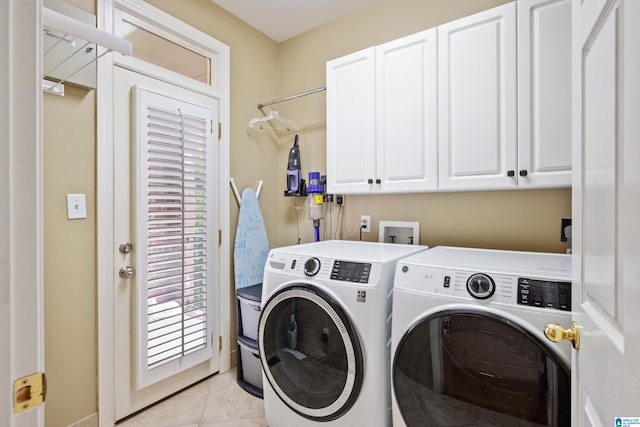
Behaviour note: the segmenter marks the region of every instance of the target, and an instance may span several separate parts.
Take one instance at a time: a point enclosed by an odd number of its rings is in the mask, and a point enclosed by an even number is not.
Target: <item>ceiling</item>
[[[210,0],[251,26],[262,32],[277,42],[281,42],[319,26],[332,21],[373,4],[381,0],[248,0]]]

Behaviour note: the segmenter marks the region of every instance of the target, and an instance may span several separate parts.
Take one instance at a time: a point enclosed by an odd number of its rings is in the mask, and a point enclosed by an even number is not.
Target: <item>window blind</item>
[[[215,210],[215,169],[217,154],[211,133],[212,109],[170,97],[138,89],[137,147],[137,190],[135,195],[138,262],[137,290],[138,336],[138,387],[144,387],[212,357],[212,295],[216,250],[213,230],[217,230],[217,214]]]

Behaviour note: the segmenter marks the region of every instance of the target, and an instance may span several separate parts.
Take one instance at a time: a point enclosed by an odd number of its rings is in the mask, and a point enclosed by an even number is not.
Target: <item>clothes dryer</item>
[[[547,323],[554,322],[566,327],[571,321],[571,255],[444,247],[437,247],[401,260],[397,265],[394,292],[392,338],[392,401],[394,426],[442,426],[465,425],[492,426],[570,426],[570,368],[571,346],[569,342],[553,343],[544,338],[544,330]]]
[[[263,283],[262,309],[258,328],[258,344],[263,371],[263,390],[266,420],[270,427],[295,426],[387,426],[391,424],[390,373],[391,296],[396,261],[428,248],[420,246],[348,241],[323,241],[272,249],[267,258]]]

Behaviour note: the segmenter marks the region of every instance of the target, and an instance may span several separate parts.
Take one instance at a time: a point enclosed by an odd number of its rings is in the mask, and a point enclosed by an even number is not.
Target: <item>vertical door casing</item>
[[[368,183],[368,179],[374,179],[376,157],[375,148],[375,48],[371,47],[328,62],[326,66],[327,96],[327,191],[334,194],[349,194],[368,193],[374,186]]]
[[[8,0],[0,3],[0,54],[3,60],[0,70],[0,77],[7,87],[0,100],[0,293],[2,297],[0,301],[0,338],[3,344],[0,354],[0,376],[2,380],[0,425],[10,427],[44,427],[45,404],[19,414],[14,412],[13,382],[19,378],[44,370],[43,268],[42,195],[43,190],[42,173],[42,114],[43,98],[41,86],[42,59],[41,28],[42,0]]]
[[[518,0],[518,168],[516,174],[519,188],[571,187],[571,0]],[[522,176],[520,171],[526,171],[526,175]]]
[[[377,158],[376,179],[380,179],[380,184],[376,186],[376,190],[382,192],[415,192],[437,190],[437,29],[433,28],[376,47],[376,100]]]
[[[516,3],[512,2],[438,27],[439,105],[439,186],[441,190],[508,189],[517,187],[517,178],[508,176],[508,171],[516,169]]]

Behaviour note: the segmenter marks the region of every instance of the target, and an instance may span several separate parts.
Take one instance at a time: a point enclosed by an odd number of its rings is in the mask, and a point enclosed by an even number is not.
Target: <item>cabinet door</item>
[[[516,3],[509,3],[438,27],[439,102],[439,187],[444,190],[506,189],[517,187],[516,176],[510,177],[508,172],[516,170]]]
[[[375,101],[375,48],[372,47],[328,62],[326,69],[327,91],[327,192],[334,194],[354,194],[370,192],[375,188]]]
[[[571,0],[519,0],[518,5],[518,149],[519,168],[518,186],[523,187],[570,187],[571,183],[571,6]]]
[[[437,189],[437,32],[435,28],[390,42],[376,47],[376,104],[377,160],[376,180],[381,182],[375,187],[378,192],[417,192]]]

